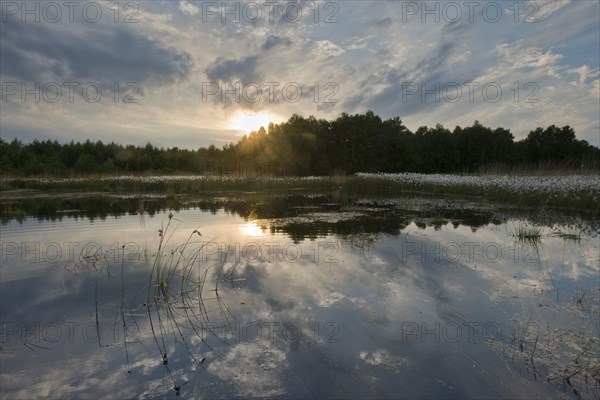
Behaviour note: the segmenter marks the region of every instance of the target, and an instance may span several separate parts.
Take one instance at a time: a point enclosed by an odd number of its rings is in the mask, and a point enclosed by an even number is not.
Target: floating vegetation
[[[566,242],[580,243],[581,241],[581,232],[559,232],[555,235],[562,239]]]
[[[541,240],[543,231],[542,227],[538,226],[530,226],[520,225],[513,236],[520,241],[537,242]]]

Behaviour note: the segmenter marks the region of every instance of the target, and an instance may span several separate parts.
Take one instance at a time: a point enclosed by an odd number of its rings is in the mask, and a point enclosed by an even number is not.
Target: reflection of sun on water
[[[248,236],[261,236],[263,235],[263,231],[260,226],[257,225],[256,222],[248,222],[250,223],[243,224],[242,227],[242,231]]]

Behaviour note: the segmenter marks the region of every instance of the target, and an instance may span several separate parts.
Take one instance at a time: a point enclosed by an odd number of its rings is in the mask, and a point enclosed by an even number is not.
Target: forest
[[[363,114],[342,114],[334,120],[318,119],[312,116],[306,117],[294,114],[287,121],[254,131],[244,136],[237,142],[218,148],[213,145],[196,149],[158,148],[149,143],[144,146],[125,145],[98,141],[72,142],[65,144],[49,140],[23,144],[18,138],[9,142],[0,138],[0,168],[3,176],[74,176],[96,174],[215,174],[226,175],[245,174],[251,171],[258,174],[306,176],[348,174],[361,172],[475,173],[487,170],[508,171],[516,169],[543,169],[600,171],[600,149],[583,140],[578,140],[571,126],[538,128],[529,132],[526,138],[516,141],[510,130],[500,127],[493,129],[476,121],[469,127],[456,126],[452,131],[440,124],[433,127],[422,126],[412,133],[397,116],[384,121],[370,110]]]

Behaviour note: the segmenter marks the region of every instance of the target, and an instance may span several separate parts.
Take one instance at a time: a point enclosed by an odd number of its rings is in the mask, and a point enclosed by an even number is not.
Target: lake
[[[600,220],[596,214],[539,208],[513,208],[456,196],[392,195],[357,195],[342,190],[325,192],[289,190],[267,193],[169,194],[45,193],[34,191],[4,191],[1,204],[0,361],[1,393],[5,398],[171,398],[262,397],[295,398],[598,398],[600,394]]]

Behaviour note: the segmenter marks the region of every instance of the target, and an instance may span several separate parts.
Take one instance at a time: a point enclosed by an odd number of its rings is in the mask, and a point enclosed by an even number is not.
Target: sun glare
[[[245,112],[236,112],[230,119],[228,125],[228,129],[240,130],[248,133],[252,131],[257,131],[261,126],[267,129],[269,122],[278,122],[275,117],[267,113],[261,113],[249,112],[243,111]]]
[[[245,224],[241,227],[245,235],[254,237],[257,236],[261,236],[263,235],[263,231],[261,227],[259,226],[254,222],[250,222]]]

